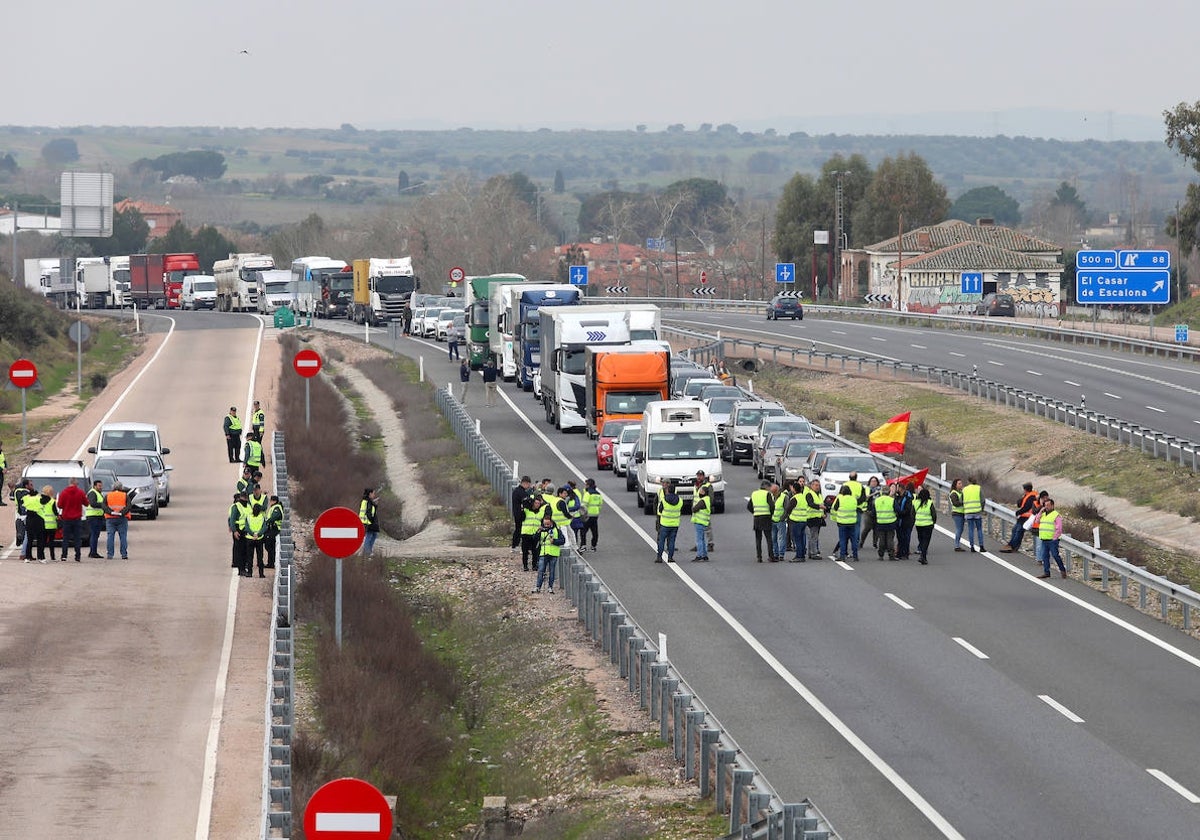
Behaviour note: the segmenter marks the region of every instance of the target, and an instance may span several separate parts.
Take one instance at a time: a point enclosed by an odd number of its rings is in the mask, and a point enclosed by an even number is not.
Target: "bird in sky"
[[[242,49],[239,54],[250,55],[250,51],[246,49]]]

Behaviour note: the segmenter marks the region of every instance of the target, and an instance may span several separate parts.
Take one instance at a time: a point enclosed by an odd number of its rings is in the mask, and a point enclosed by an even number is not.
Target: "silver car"
[[[623,428],[615,444],[613,458],[613,470],[616,475],[626,475],[632,460],[632,454],[640,434],[641,424],[637,423]]]
[[[145,454],[131,454],[124,452],[118,455],[102,456],[97,459],[93,469],[93,475],[100,472],[104,477],[110,474],[134,494],[130,506],[131,513],[141,515],[152,520],[158,518],[159,510],[158,479],[155,475],[150,459]]]
[[[155,452],[146,451],[121,452],[122,455],[143,455],[149,460],[152,472],[156,481],[156,490],[159,507],[165,507],[170,505],[170,473],[174,468],[164,463],[162,456]]]

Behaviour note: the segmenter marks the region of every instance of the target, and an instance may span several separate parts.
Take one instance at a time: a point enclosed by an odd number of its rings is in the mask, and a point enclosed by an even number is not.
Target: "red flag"
[[[920,488],[923,484],[929,472],[927,467],[911,474],[900,476],[886,480],[888,485],[899,483],[907,483],[914,491]]]
[[[869,451],[891,454],[903,454],[911,412],[906,412],[892,418],[869,434]]]

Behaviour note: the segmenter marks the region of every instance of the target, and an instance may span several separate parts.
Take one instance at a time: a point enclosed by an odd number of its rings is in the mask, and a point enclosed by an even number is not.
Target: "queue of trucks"
[[[61,308],[73,308],[80,307],[93,309],[120,308],[130,305],[129,287],[130,283],[129,257],[90,257],[77,259],[39,258],[27,258],[24,262],[26,288],[42,295],[51,303]]]

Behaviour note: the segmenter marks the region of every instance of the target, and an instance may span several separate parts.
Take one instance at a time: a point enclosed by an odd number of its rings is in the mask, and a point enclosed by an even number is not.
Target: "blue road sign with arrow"
[[[983,276],[982,272],[961,272],[960,277],[960,286],[962,294],[982,294],[982,290]]]
[[[795,263],[776,263],[775,279],[777,283],[791,283],[795,282],[796,276]]]
[[[589,270],[587,265],[574,265],[569,267],[569,282],[571,285],[584,286],[588,285],[588,278]]]
[[[1101,270],[1078,271],[1076,275],[1076,301],[1081,304],[1166,304],[1170,302],[1170,270],[1107,269]]]

